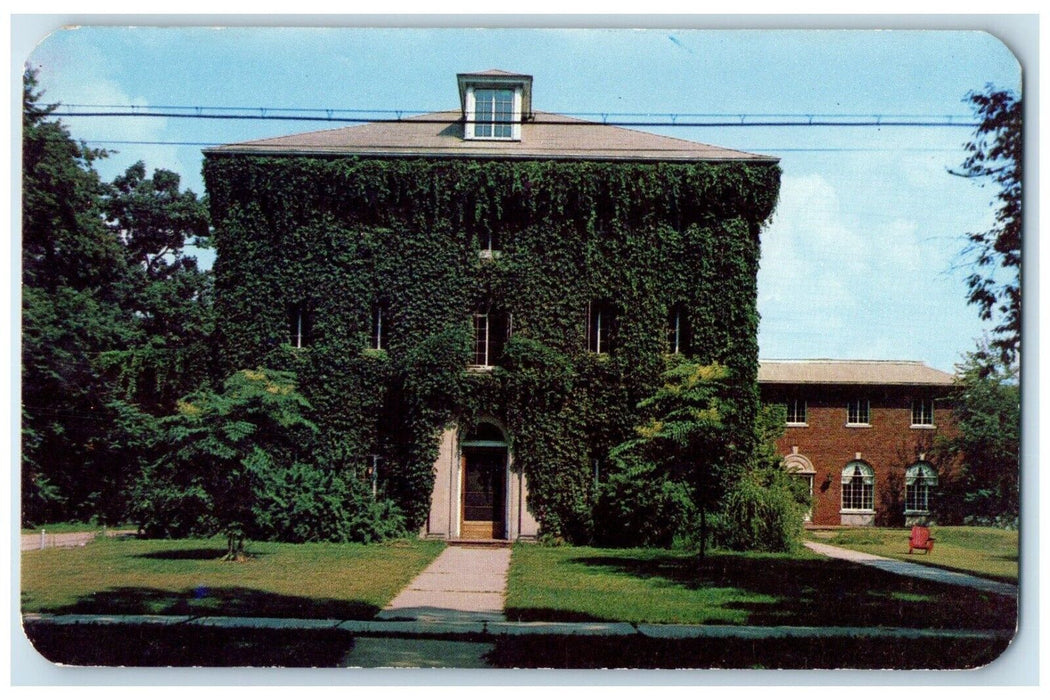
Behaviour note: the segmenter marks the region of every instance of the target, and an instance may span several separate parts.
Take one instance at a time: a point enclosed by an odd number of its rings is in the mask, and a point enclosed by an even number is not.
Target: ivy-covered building
[[[669,354],[724,364],[731,372],[740,445],[753,439],[752,423],[758,407],[756,282],[760,232],[777,202],[780,174],[778,159],[533,110],[531,76],[492,70],[458,75],[459,109],[207,149],[205,175],[215,230],[219,354],[225,371],[262,366],[295,370],[325,441],[325,464],[373,480],[378,497],[392,499],[423,534],[437,537],[515,539],[540,533],[583,540],[591,530],[595,488],[608,468],[608,449],[632,435],[638,402],[657,388]]]

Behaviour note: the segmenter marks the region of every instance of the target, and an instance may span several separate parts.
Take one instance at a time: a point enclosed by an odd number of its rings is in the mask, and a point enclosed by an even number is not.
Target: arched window
[[[843,510],[860,510],[869,511],[873,510],[874,480],[874,472],[869,464],[856,460],[848,463],[843,470],[841,479],[842,487],[841,506]]]
[[[918,462],[907,468],[905,478],[905,512],[929,512],[930,490],[938,484],[938,479],[935,469],[927,462]]]

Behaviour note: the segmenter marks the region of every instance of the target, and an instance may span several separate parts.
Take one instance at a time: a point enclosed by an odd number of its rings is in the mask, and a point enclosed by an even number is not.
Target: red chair
[[[912,554],[915,549],[923,550],[927,554],[933,550],[935,538],[931,537],[929,528],[917,525],[912,527],[909,543],[909,554]]]

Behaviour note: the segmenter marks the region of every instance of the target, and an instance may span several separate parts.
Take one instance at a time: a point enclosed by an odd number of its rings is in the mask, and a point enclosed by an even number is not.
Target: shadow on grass
[[[745,611],[747,625],[922,627],[952,629],[1014,629],[1017,623],[1017,599],[962,587],[906,577],[844,561],[789,557],[710,554],[702,562],[692,556],[626,553],[622,556],[575,557],[565,563],[615,575],[624,574],[653,582],[653,595],[659,595],[659,587],[668,584],[692,590],[714,588],[735,590],[720,607],[724,610]],[[570,609],[524,608],[507,610],[509,619],[536,620],[594,621],[602,620]],[[766,602],[758,597],[770,597],[776,602]]]
[[[240,587],[213,588],[203,587],[173,591],[136,587],[123,587],[94,593],[81,598],[71,605],[45,608],[40,612],[55,614],[103,614],[107,615],[134,614],[225,616],[300,618],[371,619],[379,612],[378,606],[360,601],[291,596]]]
[[[160,560],[187,560],[210,561],[222,559],[229,551],[225,548],[198,548],[194,549],[168,550],[160,550],[142,554],[134,555],[135,558]],[[249,556],[255,559],[258,555],[250,553]]]

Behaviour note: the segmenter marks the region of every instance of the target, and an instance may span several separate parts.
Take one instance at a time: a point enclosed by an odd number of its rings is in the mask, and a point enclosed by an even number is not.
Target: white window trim
[[[477,349],[479,342],[477,335],[477,320],[483,317],[485,320],[485,336],[483,342],[484,352],[483,363],[472,362],[469,366],[470,370],[487,371],[493,368],[489,360],[490,348],[490,322],[488,313],[475,313],[472,318],[475,332],[473,359],[477,360]]]
[[[919,402],[924,402],[928,401],[924,399],[912,400],[911,414],[912,420],[910,427],[911,429],[924,430],[934,430],[936,429],[934,404],[932,399],[928,400],[930,404],[930,423],[914,423],[915,409],[915,404]]]
[[[786,427],[809,427],[808,420],[807,420],[799,422],[788,419],[785,423]],[[803,413],[806,417],[808,419],[808,402],[805,400],[794,399],[793,401],[802,403]]]
[[[868,428],[872,427],[871,420],[871,412],[870,399],[856,399],[847,402],[847,420],[844,426],[851,428]],[[863,401],[867,404],[866,409],[866,413],[867,421],[863,422],[849,422],[851,404],[857,401]]]
[[[522,104],[522,90],[520,86],[503,86],[491,87],[484,85],[470,85],[466,88],[465,99],[465,113],[464,136],[465,140],[490,141],[521,141]],[[483,136],[476,136],[474,127],[477,122],[477,117],[475,93],[476,89],[494,89],[511,91],[513,103],[510,125],[511,125],[511,137]]]
[[[865,486],[870,486],[872,507],[868,508],[848,508],[844,506],[845,488],[847,482],[843,479],[845,470],[852,464],[858,461],[854,459],[843,468],[843,474],[840,478],[840,514],[871,514],[875,513],[875,475],[874,468],[870,465],[866,463],[862,463],[870,473],[862,475],[862,479],[866,482],[870,478],[871,484],[865,483]],[[856,477],[850,476],[849,481]]]

